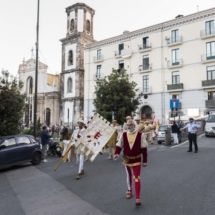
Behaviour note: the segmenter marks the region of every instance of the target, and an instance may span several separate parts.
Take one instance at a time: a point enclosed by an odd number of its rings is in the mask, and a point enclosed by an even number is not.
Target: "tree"
[[[1,123],[0,130],[0,136],[6,135],[10,135],[19,133],[19,124],[21,119],[23,115],[24,100],[25,100],[26,95],[22,95],[19,90],[23,87],[23,83],[9,73],[8,71],[2,70],[0,78],[0,119]]]
[[[114,111],[114,117],[121,125],[124,121],[126,116],[131,116],[135,111],[138,107],[141,101],[140,99],[142,95],[141,93],[138,93],[138,89],[136,89],[137,84],[134,82],[129,80],[129,75],[126,74],[125,70],[118,71],[113,69],[111,74],[103,79],[97,80],[97,85],[95,86],[95,90],[96,98],[93,102],[96,108],[96,111],[110,121],[112,120],[112,111]]]

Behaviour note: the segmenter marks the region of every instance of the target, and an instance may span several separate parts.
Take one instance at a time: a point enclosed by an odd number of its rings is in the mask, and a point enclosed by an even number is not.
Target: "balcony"
[[[152,93],[152,87],[150,86],[148,87],[143,87],[141,92],[145,95],[153,94]]]
[[[201,31],[200,30],[200,35],[201,39],[206,39],[212,37],[214,37],[215,35],[215,27],[211,28],[205,29]]]
[[[205,80],[203,81],[202,82],[202,87],[205,88],[214,88],[215,86],[215,80]]]
[[[104,56],[102,55],[98,56],[93,57],[93,62],[95,63],[104,61]]]
[[[143,73],[151,72],[152,70],[152,64],[148,64],[150,65],[143,65],[142,67],[142,65],[138,67],[138,70],[140,74]]]
[[[93,79],[94,81],[98,81],[104,78],[103,73],[99,73],[101,74],[95,74],[93,75]]]
[[[215,53],[211,53],[209,54],[201,55],[201,61],[203,64],[213,62],[215,62]]]
[[[114,54],[115,58],[120,58],[121,56],[121,51],[115,51]]]
[[[183,59],[176,59],[178,60],[171,61],[167,61],[167,66],[170,70],[172,68],[183,67]]]
[[[171,84],[167,85],[167,91],[171,92],[175,92],[174,91],[176,92],[179,91],[183,91],[183,83],[179,83],[177,84]]]
[[[205,104],[206,108],[215,108],[215,100],[205,100]]]
[[[178,45],[183,43],[182,36],[179,36],[175,37],[171,37],[168,39],[167,40],[167,46],[171,47],[172,46]]]
[[[152,49],[151,43],[147,43],[147,44],[138,45],[138,49],[139,53],[146,52],[147,51],[151,51]]]

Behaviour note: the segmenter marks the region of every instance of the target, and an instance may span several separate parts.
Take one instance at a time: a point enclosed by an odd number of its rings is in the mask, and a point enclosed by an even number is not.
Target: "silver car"
[[[167,130],[169,125],[160,125],[159,127],[157,139],[158,144],[162,144],[162,142],[165,142],[165,134],[166,128]],[[173,141],[173,136],[171,132],[171,141]]]

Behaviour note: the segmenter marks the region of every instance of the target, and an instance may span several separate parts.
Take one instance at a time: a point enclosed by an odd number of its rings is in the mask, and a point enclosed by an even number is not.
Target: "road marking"
[[[169,147],[172,148],[178,147],[187,143],[188,143],[188,140],[183,143],[179,144],[175,146]],[[198,135],[198,139],[206,134],[203,134],[205,133],[201,134],[199,137]]]

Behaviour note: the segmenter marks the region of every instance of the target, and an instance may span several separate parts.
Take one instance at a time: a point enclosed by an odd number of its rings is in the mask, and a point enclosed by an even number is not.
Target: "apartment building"
[[[208,110],[215,110],[215,11],[215,7],[207,10],[185,16],[181,15],[172,20],[131,32],[126,31],[121,35],[86,45],[84,52],[84,67],[85,71],[84,82],[84,118],[87,119],[92,115],[94,110],[93,101],[95,97],[94,91],[97,80],[103,78],[111,73],[112,68],[119,69],[125,69],[128,75],[133,75],[129,78],[138,84],[139,92],[143,93],[142,103],[136,111],[136,117],[147,119],[154,116],[164,124],[171,117],[170,102],[171,99],[179,99],[180,103],[179,108],[178,115],[185,115],[200,116],[205,115]]]

